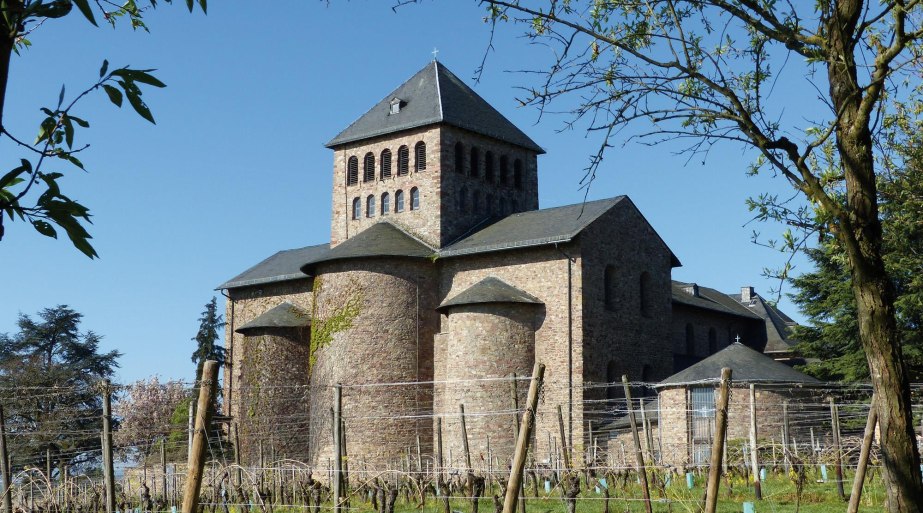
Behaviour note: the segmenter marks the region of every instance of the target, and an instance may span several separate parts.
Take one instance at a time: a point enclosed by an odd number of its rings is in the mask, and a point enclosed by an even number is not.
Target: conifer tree
[[[192,354],[191,360],[196,366],[195,382],[201,381],[202,370],[206,360],[216,360],[221,367],[225,362],[225,348],[218,344],[220,338],[219,330],[225,326],[222,315],[218,314],[216,296],[206,305],[199,319],[200,325],[196,335],[192,339],[197,345],[195,350]]]

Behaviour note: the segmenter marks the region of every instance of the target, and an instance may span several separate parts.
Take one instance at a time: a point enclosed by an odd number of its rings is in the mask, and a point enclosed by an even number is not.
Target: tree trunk
[[[879,100],[882,92],[871,87],[862,88],[857,77],[856,50],[858,23],[866,3],[858,0],[834,0],[824,13],[828,73],[831,99],[838,116],[836,123],[836,143],[846,180],[846,207],[836,218],[836,233],[848,256],[852,280],[852,288],[856,301],[861,343],[866,354],[874,390],[880,401],[877,406],[882,437],[883,478],[888,498],[888,508],[891,512],[916,513],[923,511],[923,483],[920,476],[920,460],[915,441],[911,410],[910,389],[902,354],[895,316],[893,286],[885,269],[882,254],[882,228],[879,218],[870,113],[862,110],[862,101]]]

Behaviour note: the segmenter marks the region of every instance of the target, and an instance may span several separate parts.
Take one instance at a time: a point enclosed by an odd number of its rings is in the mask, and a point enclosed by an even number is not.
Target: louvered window
[[[485,180],[489,183],[493,183],[495,179],[494,174],[494,161],[492,152],[488,151],[485,153],[484,166],[484,174]]]
[[[421,141],[415,144],[415,171],[419,172],[426,169],[426,146],[424,142]]]
[[[380,179],[386,179],[391,177],[391,151],[388,149],[384,149],[381,154],[380,173]]]
[[[357,157],[353,156],[348,159],[347,170],[347,176],[346,178],[348,186],[352,185],[356,185],[358,182],[358,161]]]
[[[375,156],[370,152],[365,155],[364,159],[363,170],[363,181],[366,182],[374,181],[375,177]]]
[[[409,150],[407,146],[401,146],[398,151],[398,163],[397,176],[404,176],[408,174],[409,164]]]
[[[412,188],[410,192],[410,210],[419,210],[420,206],[420,194],[418,188]]]

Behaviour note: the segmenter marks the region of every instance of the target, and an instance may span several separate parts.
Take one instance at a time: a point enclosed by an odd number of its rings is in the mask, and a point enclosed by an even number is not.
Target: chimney
[[[688,285],[683,288],[684,292],[694,297],[698,297],[700,296],[699,292],[699,288],[697,284],[693,283]]]
[[[756,298],[756,294],[754,290],[754,287],[750,286],[746,286],[741,288],[741,303],[749,303],[753,302]]]

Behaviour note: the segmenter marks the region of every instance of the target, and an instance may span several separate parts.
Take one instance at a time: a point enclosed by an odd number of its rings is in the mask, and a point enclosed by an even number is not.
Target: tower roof
[[[539,305],[543,304],[539,299],[495,277],[487,277],[439,305],[437,311],[453,306],[490,303],[522,303]]]
[[[437,61],[432,61],[326,144],[329,149],[343,144],[409,129],[439,123],[443,123],[507,142],[543,154],[543,149],[514,125],[456,76]]]

